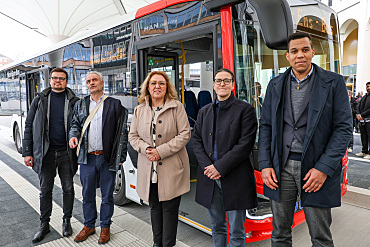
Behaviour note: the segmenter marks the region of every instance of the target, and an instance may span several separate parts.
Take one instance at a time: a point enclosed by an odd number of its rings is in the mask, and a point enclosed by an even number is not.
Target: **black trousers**
[[[170,247],[175,246],[176,242],[177,229],[178,223],[178,212],[181,200],[181,196],[175,198],[168,201],[159,201],[158,194],[158,183],[151,183],[149,199],[153,237],[154,243],[161,245],[164,247]]]
[[[361,137],[362,149],[362,153],[369,154],[369,150],[370,134],[370,122],[366,122],[368,123],[360,123],[360,131]]]
[[[358,134],[359,130],[360,121],[357,119],[356,114],[353,114],[354,119],[353,123],[353,127],[354,127],[356,132],[357,132]]]
[[[40,183],[40,218],[41,222],[49,222],[52,211],[52,196],[54,183],[54,179],[56,176],[56,172],[58,172],[61,182],[63,194],[63,212],[64,214],[63,219],[69,219],[72,217],[72,213],[74,200],[74,192],[73,175],[70,162],[69,156],[67,151],[48,151],[44,157],[41,171],[39,175]]]
[[[353,131],[351,134],[351,138],[349,144],[348,143],[348,148],[349,148],[353,149],[354,141]]]

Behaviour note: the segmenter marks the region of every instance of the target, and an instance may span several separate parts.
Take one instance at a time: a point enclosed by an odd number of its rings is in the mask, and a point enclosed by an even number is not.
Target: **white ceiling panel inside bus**
[[[136,10],[142,7],[157,1],[158,0],[20,0],[14,1],[4,0],[0,0],[0,4],[1,8],[0,13],[17,22],[22,24],[31,29],[49,38],[54,43],[55,43],[72,36],[81,31],[94,28],[103,24],[108,23],[126,14]]]

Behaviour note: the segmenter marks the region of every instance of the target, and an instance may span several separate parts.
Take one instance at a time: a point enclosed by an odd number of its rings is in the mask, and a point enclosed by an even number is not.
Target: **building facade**
[[[370,46],[368,45],[370,42],[370,0],[322,0],[322,2],[332,7],[338,14],[340,35],[342,51],[343,71],[342,71],[347,83],[348,88],[353,90],[357,95],[357,92],[362,91],[366,92],[366,82],[370,82],[370,68],[369,70],[370,62],[368,56],[370,56]]]

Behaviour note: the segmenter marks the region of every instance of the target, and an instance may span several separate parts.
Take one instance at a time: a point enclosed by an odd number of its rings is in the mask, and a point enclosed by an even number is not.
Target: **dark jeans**
[[[366,123],[360,123],[360,131],[361,137],[362,149],[362,153],[369,154],[369,150],[370,134],[370,122]]]
[[[52,211],[52,195],[54,183],[54,179],[56,175],[57,170],[61,181],[63,194],[63,212],[64,214],[63,219],[70,219],[72,216],[73,205],[74,199],[74,195],[73,176],[69,157],[67,151],[48,151],[46,155],[44,156],[41,171],[39,175],[40,183],[40,218],[41,222],[49,222]]]
[[[246,217],[246,210],[235,210],[225,211],[224,206],[222,193],[221,182],[217,179],[214,187],[213,196],[212,198],[211,207],[208,211],[211,220],[212,228],[212,235],[213,243],[214,247],[227,247],[228,233],[226,217],[226,213],[227,213],[229,224],[230,241],[229,242],[230,247],[241,247],[245,246],[245,230],[244,225]]]
[[[175,198],[168,201],[159,201],[158,192],[158,183],[151,183],[149,199],[150,210],[153,235],[153,239],[154,243],[161,245],[161,244],[165,247],[170,247],[175,246],[176,242],[177,229],[178,223],[178,212],[181,200],[181,196]]]
[[[294,212],[296,204],[297,196],[301,189],[301,161],[288,160],[284,168],[281,173],[280,190],[280,203],[271,200],[271,204],[273,216],[273,230],[271,238],[271,247],[279,247],[292,246],[292,234],[291,227],[293,223]],[[331,212],[331,208],[303,207],[311,238],[312,246],[316,247],[321,246],[330,247],[334,247],[330,227],[332,221]]]
[[[106,228],[110,227],[111,223],[111,218],[113,214],[114,208],[113,195],[116,172],[112,171],[109,171],[109,163],[105,162],[104,155],[87,154],[87,164],[80,164],[80,178],[82,186],[83,203],[84,225],[90,228],[95,227],[95,222],[97,218],[96,199],[97,176],[99,176],[101,193],[101,199],[102,199],[100,211],[100,224],[101,228]]]

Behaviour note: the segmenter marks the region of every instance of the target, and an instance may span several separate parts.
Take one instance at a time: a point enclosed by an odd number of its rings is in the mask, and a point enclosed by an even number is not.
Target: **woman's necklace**
[[[151,109],[152,107],[152,123],[154,120],[155,112],[158,112],[162,110],[164,106],[165,103],[162,103],[164,104],[160,107],[153,107],[152,105]]]
[[[160,107],[152,107],[153,111],[159,111],[163,109],[165,103],[162,103],[164,104]]]

